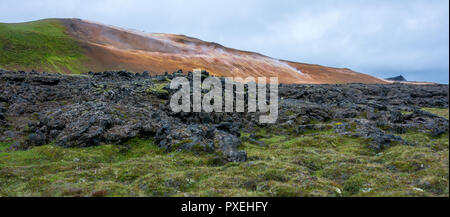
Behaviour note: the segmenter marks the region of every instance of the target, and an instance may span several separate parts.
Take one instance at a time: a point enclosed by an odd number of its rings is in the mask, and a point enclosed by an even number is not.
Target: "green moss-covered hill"
[[[77,41],[73,39],[66,33],[65,26],[59,21],[55,19],[46,19],[37,21],[22,23],[0,23],[0,68],[12,70],[43,70],[53,72],[66,72],[79,73],[85,70],[82,63],[86,58],[82,50]]]

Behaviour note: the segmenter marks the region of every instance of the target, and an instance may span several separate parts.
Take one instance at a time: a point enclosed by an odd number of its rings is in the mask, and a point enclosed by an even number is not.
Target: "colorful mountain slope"
[[[33,69],[53,72],[76,73],[88,71],[97,71],[126,69],[137,72],[148,71],[152,74],[159,74],[178,70],[189,71],[195,68],[205,69],[217,76],[245,77],[250,76],[278,77],[281,83],[385,83],[385,81],[365,74],[355,72],[349,69],[334,68],[279,60],[256,53],[238,50],[225,47],[216,43],[206,42],[198,39],[180,35],[139,32],[78,19],[48,19],[33,22],[14,24],[0,24],[0,67],[8,69],[19,69],[28,70]]]

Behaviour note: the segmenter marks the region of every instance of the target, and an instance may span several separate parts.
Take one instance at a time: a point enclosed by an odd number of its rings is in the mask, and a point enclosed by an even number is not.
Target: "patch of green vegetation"
[[[414,113],[411,111],[401,111],[402,115],[408,115]]]
[[[152,84],[154,85],[150,87],[146,90],[149,93],[161,93],[165,94],[169,92],[163,88],[169,83],[167,82],[163,82],[161,83]]]
[[[0,152],[5,150],[11,145],[5,142],[0,142]]]
[[[29,69],[44,70],[54,72],[66,72],[79,73],[86,71],[82,65],[82,61],[86,59],[81,48],[76,41],[66,34],[64,25],[57,20],[46,19],[38,21],[22,23],[0,23],[0,66],[12,70],[31,70]]]
[[[296,115],[296,112],[291,110],[290,110],[286,112],[285,115],[289,116]]]
[[[399,137],[400,135],[403,139],[417,147],[424,147],[429,148],[433,150],[440,151],[445,150],[449,148],[449,133],[446,133],[438,137],[434,137],[429,134],[430,133],[420,132],[410,131],[404,134],[398,134]]]
[[[360,138],[345,137],[335,134],[333,130],[315,131],[300,135],[290,134],[283,135],[263,128],[254,131],[254,137],[268,146],[262,146],[248,142],[243,143],[243,150],[247,151],[249,161],[240,163],[225,163],[216,155],[207,153],[197,154],[189,152],[167,152],[157,147],[151,139],[133,139],[122,145],[107,145],[85,148],[62,148],[51,144],[24,151],[0,152],[0,196],[89,196],[105,192],[105,196],[292,196],[448,196],[448,134],[442,135],[439,139],[426,137],[426,134],[411,132],[402,135],[405,140],[417,142],[415,146],[399,145],[387,148],[382,153],[377,153],[368,148],[368,141]],[[247,137],[251,134],[242,132],[242,136]],[[0,146],[6,147],[7,143]]]
[[[422,108],[422,110],[432,113],[445,118],[448,119],[449,119],[449,108]]]

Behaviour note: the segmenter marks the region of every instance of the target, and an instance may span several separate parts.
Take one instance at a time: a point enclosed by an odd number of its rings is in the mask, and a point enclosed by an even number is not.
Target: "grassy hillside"
[[[33,69],[54,72],[70,72],[75,73],[85,71],[82,65],[82,60],[86,59],[81,48],[76,41],[66,34],[65,28],[60,21],[48,19],[33,22],[8,24],[9,23],[0,23],[0,68],[15,70],[29,70]]]

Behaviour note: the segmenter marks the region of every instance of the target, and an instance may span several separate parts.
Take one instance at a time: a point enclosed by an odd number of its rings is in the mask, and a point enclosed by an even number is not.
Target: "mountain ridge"
[[[137,72],[148,71],[152,74],[160,74],[177,70],[190,71],[196,68],[204,69],[217,76],[238,77],[278,77],[280,83],[298,83],[313,84],[336,83],[386,83],[386,81],[372,76],[360,73],[344,68],[336,68],[277,59],[253,52],[229,48],[213,42],[207,42],[190,36],[161,33],[146,33],[75,18],[68,19],[52,18],[33,22],[48,22],[59,23],[68,37],[77,42],[82,51],[82,55],[78,58],[75,65],[68,60],[62,63],[71,67],[59,67],[56,63],[50,62],[50,67],[42,67],[37,64],[33,65],[33,69],[55,72],[75,73],[91,71],[117,70],[124,69]],[[0,66],[7,69],[32,69],[29,67],[6,67],[0,61]],[[76,71],[70,68],[77,68]]]

